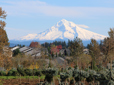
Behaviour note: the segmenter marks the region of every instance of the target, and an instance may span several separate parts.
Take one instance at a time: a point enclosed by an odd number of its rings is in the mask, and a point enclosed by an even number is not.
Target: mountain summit
[[[29,34],[20,38],[19,40],[51,40],[60,39],[64,40],[68,39],[72,40],[76,37],[77,37],[83,40],[90,40],[92,38],[97,40],[101,40],[105,38],[106,36],[101,35],[87,30],[82,28],[88,28],[88,26],[82,25],[78,25],[72,22],[68,21],[64,19],[60,20],[62,21],[57,22],[57,24],[53,26],[49,29],[43,32],[36,34]]]

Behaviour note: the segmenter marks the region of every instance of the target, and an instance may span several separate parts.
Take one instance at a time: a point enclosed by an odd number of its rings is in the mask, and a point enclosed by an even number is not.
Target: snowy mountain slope
[[[21,40],[51,40],[60,39],[64,39],[62,40],[66,39],[66,38],[71,40],[75,38],[76,37],[78,37],[83,40],[91,40],[89,39],[93,38],[97,40],[101,40],[105,38],[106,36],[101,35],[84,29],[81,27],[85,27],[82,25],[76,25],[75,23],[68,21],[64,19],[62,19],[62,20],[57,23],[57,24],[53,26],[49,29],[45,31],[38,34],[29,34],[18,39]]]

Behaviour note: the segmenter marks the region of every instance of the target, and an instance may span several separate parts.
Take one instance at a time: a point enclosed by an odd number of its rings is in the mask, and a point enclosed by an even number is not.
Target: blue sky
[[[66,20],[74,22],[76,24],[85,25],[89,27],[90,28],[84,28],[86,29],[103,35],[108,36],[108,33],[109,29],[114,27],[114,0],[0,0],[0,7],[7,12],[7,16],[6,20],[5,20],[7,24],[5,28],[7,32],[9,39],[14,39],[19,37],[24,36],[31,33],[39,33],[48,29],[62,19],[66,19]]]

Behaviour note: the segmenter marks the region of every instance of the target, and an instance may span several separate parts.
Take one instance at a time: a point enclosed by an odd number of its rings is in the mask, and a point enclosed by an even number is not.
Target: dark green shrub
[[[91,82],[95,79],[94,78],[93,74],[89,74],[89,77],[87,78],[86,79],[87,82]]]
[[[71,79],[70,81],[70,85],[74,84],[74,79]]]
[[[60,78],[63,83],[69,76],[69,73],[65,72],[61,72],[63,73],[60,73]]]
[[[46,75],[48,73],[53,74],[53,76],[56,71],[55,69],[49,68],[48,69],[42,70],[42,74]]]
[[[109,70],[105,69],[103,70],[102,70],[99,72],[101,77],[100,78],[99,80],[108,80],[110,78],[109,75],[110,77]]]
[[[6,76],[6,72],[4,71],[0,71],[0,76]]]
[[[15,56],[19,54],[20,53],[19,49],[17,49],[13,51],[13,56]]]
[[[25,69],[24,72],[27,76],[32,76],[33,74],[32,70],[30,69]]]
[[[54,53],[52,51],[51,57],[52,55],[52,59],[54,57]]]
[[[17,70],[12,69],[8,71],[7,76],[18,76],[19,74]]]
[[[67,69],[70,70],[72,68],[70,67]]]
[[[107,85],[114,85],[114,81],[110,80]]]
[[[33,72],[34,76],[41,76],[41,71],[37,70],[38,69],[33,69]]]
[[[95,74],[97,75],[93,75],[95,80],[98,81],[100,81],[102,77],[101,78],[101,74]]]
[[[73,76],[76,82],[77,81],[78,82],[84,80],[84,78],[88,78],[89,77],[89,73],[85,71],[77,69],[76,68],[73,72]]]
[[[18,67],[17,70],[20,75],[25,76],[26,75],[23,68],[22,67]]]
[[[53,79],[54,73],[55,75],[56,70],[51,68],[49,68],[42,71],[42,72],[45,76],[45,80],[46,80],[50,83]]]
[[[110,80],[101,80],[100,83],[100,85],[114,85],[114,81]]]
[[[45,77],[45,81],[46,80],[50,83],[53,79],[53,75],[49,73],[47,73]]]

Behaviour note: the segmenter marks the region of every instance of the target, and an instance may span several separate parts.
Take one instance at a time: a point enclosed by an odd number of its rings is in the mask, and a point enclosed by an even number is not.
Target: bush
[[[95,79],[94,78],[93,74],[89,74],[89,76],[90,77],[86,78],[87,82],[91,82]]]
[[[42,71],[42,73],[46,75],[45,80],[48,80],[46,81],[51,82],[53,79],[54,73],[55,75],[56,70],[51,68],[49,68],[47,69]]]
[[[24,72],[27,76],[32,76],[33,74],[32,70],[30,69],[25,69]]]
[[[69,67],[68,70],[72,69],[73,68]]]
[[[48,72],[49,73],[54,75],[56,71],[56,70],[52,68],[47,68],[49,69],[42,70],[42,72],[45,76]]]
[[[12,70],[8,71],[7,76],[18,76],[19,74],[17,70],[11,69]]]
[[[6,76],[6,75],[5,71],[0,71],[0,76]]]
[[[60,73],[60,78],[63,83],[69,76],[69,73],[65,72],[61,72],[63,73]]]
[[[13,56],[15,56],[19,54],[20,53],[19,49],[17,49],[13,51]]]
[[[88,78],[89,77],[89,73],[85,71],[77,69],[76,68],[73,72],[73,76],[75,79],[75,81],[80,81],[85,79],[83,78]]]
[[[114,81],[110,80],[107,85],[114,85]]]
[[[53,75],[49,73],[47,73],[45,79],[46,80],[50,83],[53,79]]]
[[[22,67],[18,67],[17,70],[20,75],[25,76],[26,75],[23,68]]]
[[[69,67],[65,69],[67,70],[66,71],[69,75],[69,77],[72,77],[73,75],[74,68]]]
[[[70,81],[70,85],[74,84],[74,79],[71,79]]]
[[[33,72],[34,76],[41,76],[41,71],[37,70],[38,69],[33,69]]]

